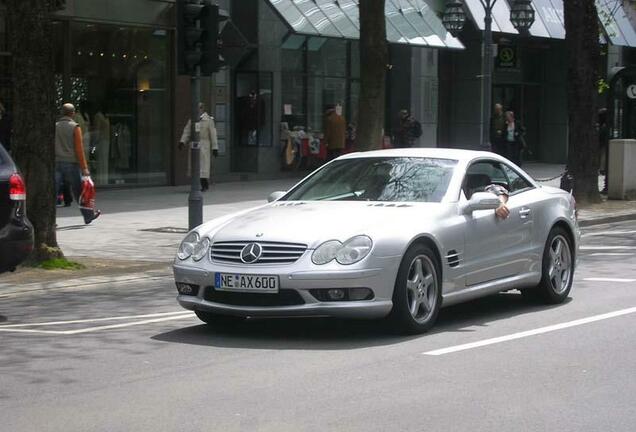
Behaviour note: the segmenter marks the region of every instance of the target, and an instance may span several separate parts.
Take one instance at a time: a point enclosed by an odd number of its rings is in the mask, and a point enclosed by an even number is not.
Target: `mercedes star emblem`
[[[242,250],[240,255],[241,259],[244,263],[253,263],[257,261],[261,257],[263,250],[261,245],[257,243],[248,243]]]

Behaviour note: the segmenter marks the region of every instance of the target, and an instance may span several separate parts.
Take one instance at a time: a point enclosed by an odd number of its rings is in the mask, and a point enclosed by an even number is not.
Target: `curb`
[[[631,213],[623,214],[611,216],[603,216],[594,218],[579,220],[578,223],[580,227],[586,227],[610,223],[621,222],[631,220],[636,220],[636,212]]]
[[[0,284],[0,299],[26,294],[34,293],[40,291],[45,291],[49,292],[57,290],[76,288],[83,288],[91,286],[107,284],[131,282],[141,280],[147,280],[162,279],[172,277],[172,273],[154,270],[152,271],[124,274],[116,276],[100,276],[71,279],[59,282],[30,283],[21,285]]]

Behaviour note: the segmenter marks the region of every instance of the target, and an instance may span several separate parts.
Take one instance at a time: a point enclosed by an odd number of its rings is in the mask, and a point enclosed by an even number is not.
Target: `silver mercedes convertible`
[[[321,167],[286,192],[273,192],[266,205],[209,221],[189,233],[181,243],[173,266],[179,303],[210,325],[226,325],[249,317],[316,316],[359,318],[387,318],[400,331],[412,334],[428,330],[434,323],[442,307],[507,290],[519,289],[524,296],[553,304],[565,301],[571,290],[580,235],[573,196],[560,189],[540,185],[516,165],[493,153],[462,150],[417,148],[374,151],[344,155]],[[498,210],[503,206],[508,207],[503,218]],[[499,197],[490,190],[508,191]]]

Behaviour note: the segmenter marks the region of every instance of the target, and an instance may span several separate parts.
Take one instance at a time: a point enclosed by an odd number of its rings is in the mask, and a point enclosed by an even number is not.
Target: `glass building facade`
[[[65,9],[53,15],[57,105],[70,101],[79,107],[78,122],[83,128],[89,166],[97,185],[110,187],[179,184],[188,184],[188,154],[175,146],[191,113],[189,78],[175,74],[175,0],[67,0]],[[228,180],[275,177],[281,173],[286,132],[300,130],[318,136],[323,132],[325,107],[338,106],[348,125],[356,125],[360,87],[358,0],[218,0],[220,7],[230,12],[231,24],[247,43],[228,68],[202,80],[201,98],[216,121],[220,155],[212,160],[212,178]],[[459,40],[446,32],[434,8],[441,10],[443,2],[431,0],[387,0],[385,10],[390,59],[385,106],[385,133],[390,136],[400,109],[409,109],[422,124],[423,134],[417,145],[467,148],[474,147],[480,134],[481,27],[483,23],[483,8],[477,0],[464,0],[471,19]],[[532,0],[538,16],[528,37],[520,37],[509,22],[509,8],[506,2],[497,2],[493,25],[499,50],[513,53],[515,60],[505,64],[496,59],[492,97],[520,114],[528,128],[527,140],[536,159],[557,162],[564,161],[567,136],[564,35],[562,2],[554,0]],[[4,10],[0,0],[0,101],[10,112],[13,97]],[[609,42],[626,46],[636,46],[634,27],[622,15],[601,21]]]
[[[77,114],[75,119],[82,129],[87,160],[94,180],[98,186],[153,185],[165,185],[171,182],[170,144],[173,140],[172,92],[174,82],[173,71],[173,41],[174,25],[171,14],[174,4],[144,0],[132,2],[125,0],[96,1],[68,1],[64,9],[52,16],[54,49],[56,101],[53,109],[57,112],[63,103],[70,102],[76,106]],[[12,30],[5,27],[4,11],[0,8],[0,100],[10,111],[13,94],[9,64],[11,55],[6,42],[6,34]]]
[[[90,170],[97,185],[154,184],[167,184],[169,167],[168,154],[172,127],[170,114],[171,88],[171,39],[169,31],[161,28],[125,26],[77,21],[56,21],[54,25],[57,51],[56,75],[57,107],[68,100],[75,105],[78,111],[76,120],[82,128]]]

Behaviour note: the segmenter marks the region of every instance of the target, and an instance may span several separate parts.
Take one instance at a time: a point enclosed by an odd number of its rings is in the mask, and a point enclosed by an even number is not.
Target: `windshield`
[[[457,160],[415,157],[390,157],[374,158],[364,157],[362,158],[338,160],[324,167],[291,191],[283,200],[328,201],[376,201],[399,202],[440,202],[445,195]]]

